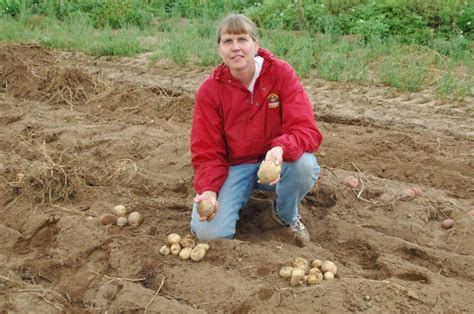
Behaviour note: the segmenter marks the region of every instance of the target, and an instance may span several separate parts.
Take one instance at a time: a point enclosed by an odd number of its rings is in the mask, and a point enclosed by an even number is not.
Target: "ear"
[[[257,40],[256,39],[255,44],[254,55],[256,55],[260,47],[259,45],[259,41]]]

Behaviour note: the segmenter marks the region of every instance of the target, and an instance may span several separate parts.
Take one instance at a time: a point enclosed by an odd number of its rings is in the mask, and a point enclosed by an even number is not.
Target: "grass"
[[[396,87],[403,91],[415,92],[428,88],[433,88],[439,97],[454,100],[460,100],[473,95],[474,64],[471,51],[473,46],[473,42],[459,36],[448,39],[436,38],[426,46],[403,44],[393,38],[382,40],[376,36],[369,40],[355,36],[326,35],[280,30],[268,30],[260,29],[261,46],[269,49],[273,54],[286,60],[294,67],[299,76],[303,78],[315,75],[327,80],[349,82],[360,84],[382,84]],[[215,22],[205,18],[185,19],[179,17],[167,18],[155,18],[147,28],[132,26],[115,29],[109,27],[95,28],[92,20],[88,14],[72,14],[61,20],[52,17],[37,15],[25,11],[17,17],[0,16],[0,41],[36,42],[48,47],[78,51],[97,56],[112,55],[129,56],[144,52],[153,52],[150,58],[151,63],[161,59],[167,59],[178,64],[195,64],[205,66],[211,66],[221,62],[215,41]],[[158,40],[143,40],[154,38]]]
[[[52,18],[34,15],[21,17],[20,19],[6,18],[0,18],[0,40],[6,41],[23,42],[36,42],[47,47],[85,52],[90,55],[102,56],[105,55],[117,55],[130,56],[145,51],[140,43],[139,38],[142,33],[138,28],[134,27],[119,29],[115,30],[108,28],[97,29],[92,26],[90,21],[87,16],[78,15],[63,21]]]

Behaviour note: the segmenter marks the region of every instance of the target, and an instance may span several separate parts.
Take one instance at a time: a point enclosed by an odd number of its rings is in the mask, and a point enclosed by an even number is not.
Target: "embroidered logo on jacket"
[[[279,98],[277,94],[273,93],[272,93],[267,97],[268,101],[268,105],[269,109],[271,109],[278,108],[280,105]]]

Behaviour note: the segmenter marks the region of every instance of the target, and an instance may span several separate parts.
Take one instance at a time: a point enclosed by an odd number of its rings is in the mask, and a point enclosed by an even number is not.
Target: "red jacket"
[[[233,78],[229,68],[224,64],[217,66],[213,72],[201,85],[196,95],[191,137],[191,153],[192,163],[195,170],[194,186],[197,194],[210,190],[218,193],[227,177],[229,166],[246,163],[255,163],[263,160],[267,151],[276,146],[283,147],[283,161],[295,161],[305,152],[313,152],[317,150],[322,140],[322,136],[317,127],[313,114],[313,108],[308,97],[291,66],[284,61],[274,57],[266,50],[260,49],[258,53],[264,60],[260,75],[256,81],[253,94],[238,80]]]

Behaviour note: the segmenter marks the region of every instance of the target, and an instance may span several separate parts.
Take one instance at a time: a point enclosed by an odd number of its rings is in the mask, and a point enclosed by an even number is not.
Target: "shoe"
[[[307,229],[301,221],[299,218],[298,220],[295,224],[290,226],[291,231],[292,231],[294,236],[297,241],[303,243],[308,242],[310,241],[310,237],[309,233]]]
[[[274,208],[272,208],[271,213],[271,218],[278,224],[289,229],[298,243],[303,244],[310,241],[310,237],[309,233],[307,229],[302,222],[299,217],[296,223],[292,225],[288,223],[286,223],[279,217]]]

